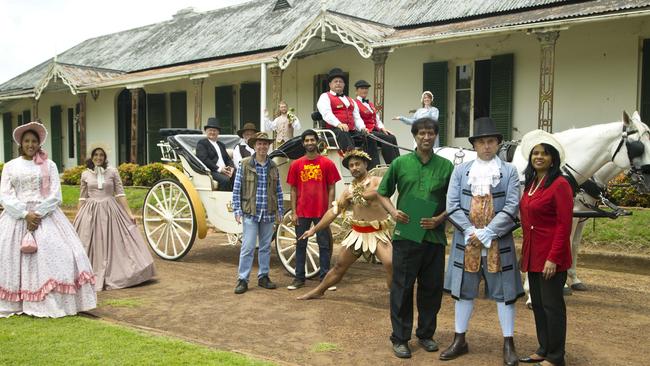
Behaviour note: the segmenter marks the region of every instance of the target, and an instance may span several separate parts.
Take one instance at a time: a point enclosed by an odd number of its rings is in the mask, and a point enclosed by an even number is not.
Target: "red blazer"
[[[543,272],[545,261],[549,260],[557,265],[557,272],[565,271],[571,267],[572,261],[570,242],[570,237],[572,229],[573,209],[573,194],[571,186],[564,177],[559,177],[546,189],[543,183],[532,196],[527,195],[533,187],[526,188],[520,203],[520,213],[523,232],[523,242],[521,264],[521,271],[526,272]]]

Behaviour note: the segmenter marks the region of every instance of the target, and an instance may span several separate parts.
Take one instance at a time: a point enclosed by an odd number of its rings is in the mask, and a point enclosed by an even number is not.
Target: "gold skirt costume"
[[[352,229],[341,244],[345,248],[351,250],[353,254],[358,257],[362,255],[369,263],[375,253],[379,242],[386,246],[391,240],[391,235],[389,229],[389,219],[380,220],[367,221],[359,220],[351,220]]]

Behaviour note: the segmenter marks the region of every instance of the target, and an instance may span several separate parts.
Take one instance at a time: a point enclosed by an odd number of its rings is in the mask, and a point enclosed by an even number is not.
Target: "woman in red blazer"
[[[529,284],[539,347],[532,355],[520,359],[521,362],[543,365],[564,365],[566,329],[566,309],[563,296],[563,289],[572,260],[570,247],[573,207],[573,193],[570,184],[561,174],[560,168],[564,154],[561,144],[550,134],[537,129],[523,137],[522,144],[522,152],[528,161],[528,165],[525,171],[525,189],[520,204],[520,212],[523,231],[523,242],[521,264],[521,270],[528,273]]]

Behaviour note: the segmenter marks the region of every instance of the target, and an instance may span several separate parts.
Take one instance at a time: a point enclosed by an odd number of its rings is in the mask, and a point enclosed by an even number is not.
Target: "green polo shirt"
[[[454,166],[450,161],[434,154],[427,163],[423,164],[417,154],[413,152],[399,157],[393,161],[384,175],[377,193],[385,197],[391,197],[397,188],[398,193],[397,208],[408,215],[413,208],[404,204],[401,197],[411,196],[430,201],[437,202],[437,208],[435,216],[446,210],[446,195],[449,182]],[[424,241],[445,245],[447,241],[443,224],[434,229],[425,231]],[[393,240],[405,240],[398,235],[393,234]]]

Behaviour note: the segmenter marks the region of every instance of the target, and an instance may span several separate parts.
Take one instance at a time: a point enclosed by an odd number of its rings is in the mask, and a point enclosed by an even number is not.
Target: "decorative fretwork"
[[[53,61],[49,68],[48,72],[45,77],[41,81],[34,89],[35,99],[40,99],[41,94],[50,83],[52,79],[56,80],[59,79],[68,87],[73,95],[77,95],[78,92],[74,83],[69,80],[62,71],[56,61]]]
[[[554,81],[554,69],[555,47],[559,35],[559,31],[550,31],[536,34],[541,46],[540,69],[539,102],[538,128],[552,133],[553,105]]]
[[[272,94],[273,112],[273,116],[277,115],[279,102],[282,100],[282,76],[283,70],[278,67],[274,67],[269,69],[271,77]]]
[[[374,71],[374,102],[377,109],[381,114],[383,119],[384,96],[385,64],[388,54],[392,50],[388,49],[375,49],[373,53],[372,58],[375,66]]]
[[[342,42],[355,47],[361,56],[365,58],[371,58],[373,50],[369,41],[359,33],[348,28],[343,21],[331,16],[327,12],[323,12],[297,39],[287,46],[286,50],[279,60],[279,65],[281,69],[286,69],[294,57],[305,48],[311,39],[317,36],[320,31],[321,41],[325,42],[328,31],[333,34],[337,35]]]
[[[192,80],[194,87],[194,129],[200,129],[202,121],[202,107],[203,91],[203,87],[204,79],[203,78],[197,79]]]
[[[135,163],[137,162],[138,152],[138,135],[137,131],[138,123],[139,97],[141,90],[142,89],[137,88],[133,89],[130,89],[131,97],[131,132],[130,130],[131,138],[130,162]]]

